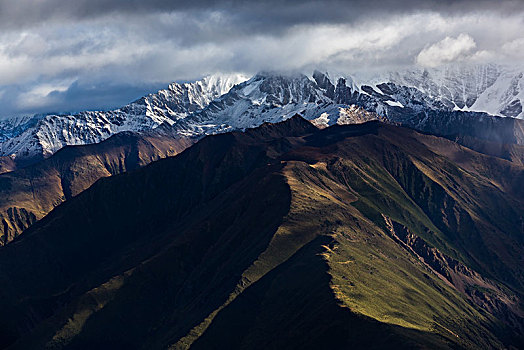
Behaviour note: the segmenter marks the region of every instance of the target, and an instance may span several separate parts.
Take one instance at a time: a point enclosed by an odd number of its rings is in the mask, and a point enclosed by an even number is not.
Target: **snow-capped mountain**
[[[397,107],[401,105],[390,97],[382,95],[382,99],[357,91],[351,81],[341,78],[334,85],[327,74],[315,71],[312,77],[301,74],[293,74],[289,75],[272,73],[259,73],[246,82],[236,85],[226,94],[212,102],[200,112],[178,121],[173,126],[181,134],[185,136],[196,136],[254,127],[266,122],[274,123],[282,121],[298,114],[309,120],[318,119],[317,124],[325,126],[336,124],[346,124],[351,120],[361,122],[368,120],[383,118],[387,114],[387,110],[393,106]],[[367,109],[373,113],[363,114],[363,109]],[[365,114],[367,119],[363,120]]]
[[[524,119],[523,105],[524,101],[524,76],[523,71],[516,68],[492,64],[471,66],[446,66],[441,68],[425,69],[417,69],[387,73],[380,76],[367,79],[363,79],[363,83],[369,85],[375,85],[388,82],[403,86],[414,87],[432,99],[440,102],[448,108],[457,110],[483,112],[495,115]]]
[[[323,113],[326,108],[332,110],[336,109],[331,99],[327,97],[317,84],[306,76],[301,74],[289,75],[284,75],[269,73],[259,73],[247,81],[235,86],[226,94],[212,102],[200,112],[178,122],[176,126],[180,133],[192,136],[196,136],[205,133],[214,133],[234,129],[243,129],[253,127],[266,122],[279,122],[299,113],[308,119],[312,119]]]
[[[212,102],[202,110],[176,122],[172,126],[179,135],[199,137],[203,135],[253,127],[266,122],[278,122],[299,114],[320,126],[361,122],[377,119],[385,120],[414,128],[418,130],[451,136],[459,134],[486,139],[499,142],[524,143],[523,123],[512,118],[496,118],[484,113],[461,111],[439,99],[431,97],[415,87],[398,85],[391,82],[357,86],[351,78],[339,78],[334,84],[328,75],[317,71],[311,77],[301,74],[288,75],[265,73],[258,74],[246,82],[236,85],[226,94]]]
[[[47,156],[67,145],[75,145],[97,143],[119,132],[126,131],[133,131],[138,132],[152,129],[164,123],[172,124],[177,120],[185,117],[202,109],[213,100],[230,90],[232,86],[247,79],[238,73],[229,75],[214,75],[192,83],[172,83],[168,88],[146,96],[119,109],[111,111],[90,111],[82,112],[72,115],[50,115],[36,119],[15,121],[10,129],[6,126],[5,137],[6,141],[0,144],[0,154],[5,155],[15,154],[20,158],[28,158],[38,156]],[[17,134],[13,132],[19,130],[22,126],[26,127],[23,132]],[[33,125],[28,124],[33,121]]]
[[[249,80],[233,87],[230,91],[211,103],[201,111],[176,122],[174,126],[181,135],[190,136],[222,132],[229,130],[250,128],[266,122],[280,122],[298,113],[308,120],[316,119],[316,123],[320,125],[346,124],[350,121],[361,122],[372,119],[398,119],[399,111],[411,114],[422,113],[430,109],[441,110],[453,110],[437,100],[433,99],[414,87],[398,86],[392,83],[377,84],[373,87],[368,85],[356,86],[351,78],[338,78],[336,82],[332,82],[328,74],[315,71],[311,77],[301,74],[288,75],[268,73],[259,73]],[[365,114],[364,110],[370,113]]]
[[[66,145],[97,143],[116,133],[124,131],[149,132],[162,124],[161,132],[169,134],[196,137],[233,130],[240,130],[257,126],[265,122],[280,122],[298,113],[321,127],[337,124],[357,123],[377,119],[402,124],[419,130],[445,135],[461,134],[504,142],[524,143],[524,128],[521,122],[511,118],[494,118],[485,113],[473,112],[477,106],[487,106],[493,110],[499,109],[513,116],[519,111],[522,79],[520,74],[510,79],[511,74],[494,65],[486,65],[469,70],[432,70],[390,73],[387,78],[379,77],[359,83],[350,76],[330,78],[329,74],[316,71],[310,76],[299,74],[259,73],[248,80],[242,75],[223,75],[211,76],[192,83],[172,84],[166,89],[144,97],[122,108],[106,112],[83,112],[73,115],[51,115],[39,118],[33,127],[27,127],[24,132],[0,144],[0,155],[16,154],[19,159],[50,155]],[[508,102],[495,105],[494,100]]]
[[[43,115],[35,115],[33,116],[20,116],[2,119],[0,119],[0,143],[4,142],[10,139],[19,135],[26,130],[36,125],[38,121],[44,117]]]
[[[172,124],[171,121],[175,121],[186,117],[191,114],[201,110],[214,100],[228,92],[233,86],[246,80],[246,76],[239,74],[234,74],[226,75],[218,74],[205,77],[201,80],[189,83],[185,83],[181,84],[175,83],[169,85],[168,89],[161,90],[154,94],[151,94],[136,101],[133,103],[145,106],[146,110],[146,115],[153,119]]]

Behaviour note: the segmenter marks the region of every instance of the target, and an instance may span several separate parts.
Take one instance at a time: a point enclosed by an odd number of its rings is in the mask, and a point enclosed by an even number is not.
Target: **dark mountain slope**
[[[141,136],[133,133],[120,133],[105,141],[98,144],[83,146],[68,146],[60,150],[53,156],[38,163],[15,171],[0,175],[0,245],[7,243],[36,221],[40,219],[60,203],[78,194],[90,186],[100,178],[135,169],[157,159],[175,155],[190,145],[194,141],[184,138],[173,138],[168,136],[148,135]]]
[[[402,348],[407,349],[425,347],[429,349],[445,346],[445,342],[434,334],[387,325],[364,316],[354,314],[347,309],[340,306],[329,287],[330,277],[327,272],[329,267],[321,256],[325,251],[324,246],[331,244],[332,240],[325,237],[320,237],[305,246],[290,259],[269,273],[242,294],[222,312],[218,315],[208,331],[193,344],[195,349],[243,348],[258,349],[309,349],[332,348],[364,348],[369,349]],[[287,310],[283,314],[280,310]]]
[[[293,118],[281,124],[267,124],[252,130],[208,137],[175,157],[161,160],[132,172],[105,178],[57,208],[0,251],[0,283],[5,287],[0,293],[0,339],[14,348],[197,348],[318,347],[322,345],[369,348],[498,348],[521,345],[523,267],[522,196],[510,192],[520,184],[506,177],[522,175],[523,167],[460,147],[460,151],[476,156],[474,163],[460,165],[445,154],[439,142],[455,147],[451,141],[376,122],[318,130],[301,118]],[[495,172],[492,180],[481,174],[493,162],[504,162],[512,172]]]
[[[519,165],[524,165],[524,146],[510,143],[502,143],[492,142],[466,136],[461,136],[453,138],[455,141],[464,146],[481,153],[484,154],[493,156],[511,161]]]
[[[388,119],[392,122],[399,123],[405,126],[424,132],[442,136],[452,139],[456,138],[460,141],[462,137],[469,137],[500,144],[511,144],[524,145],[524,121],[520,119],[492,116],[485,113],[456,111],[434,110],[419,112],[412,110],[393,107],[388,114]]]

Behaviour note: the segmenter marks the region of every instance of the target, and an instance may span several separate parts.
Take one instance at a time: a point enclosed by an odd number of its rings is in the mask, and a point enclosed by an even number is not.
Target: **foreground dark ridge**
[[[267,124],[251,130],[207,137],[176,157],[161,160],[135,171],[100,180],[87,190],[65,202],[0,251],[0,325],[1,344],[15,348],[210,348],[311,348],[328,347],[381,348],[499,348],[522,345],[523,235],[522,227],[524,167],[507,161],[478,153],[441,138],[377,122],[319,129],[297,116],[280,124]]]

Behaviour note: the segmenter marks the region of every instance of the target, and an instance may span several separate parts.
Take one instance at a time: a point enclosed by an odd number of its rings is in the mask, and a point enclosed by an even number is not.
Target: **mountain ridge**
[[[0,153],[4,155],[16,154],[17,159],[39,160],[49,156],[64,146],[97,143],[121,131],[146,132],[164,123],[173,124],[175,120],[185,117],[189,113],[199,110],[212,100],[226,92],[236,83],[245,79],[241,74],[219,75],[217,74],[192,83],[171,83],[168,88],[143,97],[119,109],[108,111],[86,111],[71,115],[52,115],[40,116],[29,123],[24,124],[25,129],[20,133],[6,135],[6,141],[0,144]]]
[[[129,132],[121,132],[99,143],[87,145],[64,147],[50,157],[39,162],[20,169],[15,169],[0,175],[0,245],[6,245],[29,227],[47,214],[60,203],[77,195],[101,178],[136,169],[158,159],[177,154],[196,141],[187,138],[168,136],[150,132],[149,135]]]
[[[450,141],[377,121],[318,129],[305,120],[296,117],[279,124],[268,123],[258,128],[208,136],[176,157],[159,160],[137,170],[104,179],[51,212],[12,243],[0,248],[0,281],[10,289],[2,291],[1,306],[10,305],[0,317],[0,338],[5,344],[19,341],[15,347],[81,348],[105,345],[176,349],[224,345],[242,348],[302,344],[344,346],[351,344],[422,348],[502,348],[522,344],[522,335],[504,320],[489,314],[487,300],[520,300],[524,287],[520,262],[523,245],[518,218],[524,207],[521,196],[511,193],[520,184],[509,179],[524,172],[521,166],[481,154],[460,165],[444,152],[448,146],[459,147],[454,157],[460,160],[460,153],[477,154]],[[392,235],[387,222],[394,224],[396,236],[408,242],[402,227],[423,240],[428,247],[445,255],[438,274],[456,276],[454,260],[493,283],[491,287],[476,280],[460,279],[469,289],[444,281]],[[513,171],[487,172],[493,162],[503,163]],[[238,329],[233,336],[223,329]],[[382,333],[384,342],[373,342]]]
[[[498,142],[524,144],[522,120],[518,119],[512,122],[497,122],[495,117],[474,110],[480,110],[507,116],[520,116],[501,112],[512,105],[517,108],[521,94],[523,81],[502,78],[513,73],[499,65],[486,65],[470,69],[413,71],[390,73],[378,78],[370,78],[359,83],[349,76],[332,79],[327,74],[316,71],[310,77],[300,73],[288,74],[266,72],[258,73],[248,80],[241,75],[211,76],[193,83],[172,84],[166,89],[144,97],[120,109],[107,112],[82,112],[76,115],[50,116],[41,116],[19,127],[0,123],[0,131],[4,128],[3,136],[4,140],[0,145],[0,154],[7,156],[15,153],[20,163],[25,158],[45,158],[66,144],[96,143],[115,133],[126,130],[140,132],[155,128],[162,124],[173,125],[176,132],[184,136],[197,136],[252,127],[268,122],[279,122],[298,113],[311,120],[321,118],[326,125],[376,119],[387,120],[423,131],[444,133],[446,127],[469,136]],[[474,109],[485,94],[491,94],[491,100],[504,100],[506,104],[497,111],[492,108]],[[475,126],[475,119],[480,119],[487,131],[472,134],[468,130]],[[371,114],[362,119],[360,108]],[[495,138],[490,133],[507,133]],[[493,118],[494,122],[482,122]]]

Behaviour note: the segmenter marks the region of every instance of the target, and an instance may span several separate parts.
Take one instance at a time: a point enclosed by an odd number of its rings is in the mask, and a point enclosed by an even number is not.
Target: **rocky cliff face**
[[[12,171],[16,169],[15,157],[11,156],[0,156],[0,174],[6,173]]]
[[[522,334],[524,334],[524,325],[522,325],[522,319],[524,319],[524,311],[520,309],[518,297],[515,294],[509,293],[500,285],[496,282],[484,277],[459,261],[441,252],[437,249],[412,232],[405,226],[394,221],[387,217],[384,217],[388,231],[391,235],[399,244],[418,258],[421,262],[427,266],[430,271],[441,279],[452,286],[474,303],[516,329]]]

